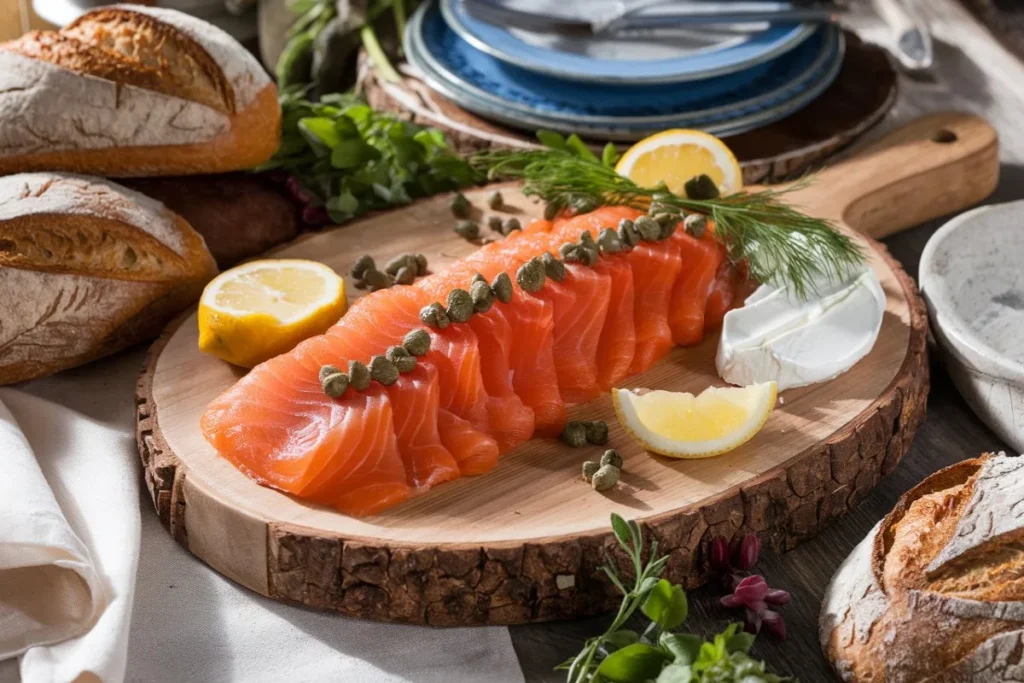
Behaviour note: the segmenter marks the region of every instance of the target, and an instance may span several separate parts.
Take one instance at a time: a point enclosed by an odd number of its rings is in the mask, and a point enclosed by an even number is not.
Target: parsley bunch
[[[277,170],[286,173],[313,197],[313,206],[323,206],[334,223],[342,223],[369,211],[407,204],[416,199],[478,183],[483,179],[464,159],[451,151],[443,135],[435,129],[424,128],[374,110],[357,96],[349,94],[327,94],[317,102],[306,101],[304,88],[292,88],[281,94],[282,122],[281,142],[275,156],[256,171]]]
[[[624,579],[617,564],[609,557],[602,569],[611,581],[623,594],[623,601],[610,627],[602,635],[589,639],[581,652],[557,667],[567,671],[567,683],[735,683],[781,683],[787,680],[767,671],[765,663],[751,658],[748,653],[756,636],[741,631],[741,624],[734,622],[708,642],[696,635],[674,632],[688,617],[688,600],[682,588],[660,577],[668,561],[668,556],[658,556],[656,539],[651,542],[648,562],[642,559],[644,547],[642,532],[637,523],[612,514],[611,521],[614,535],[632,565],[634,579],[630,582]],[[622,627],[638,608],[651,621],[642,634]]]

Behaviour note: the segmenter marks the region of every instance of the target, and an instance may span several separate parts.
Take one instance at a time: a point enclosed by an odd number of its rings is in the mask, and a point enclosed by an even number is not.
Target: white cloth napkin
[[[71,578],[82,576],[80,594],[97,597],[90,604],[101,613],[90,631],[55,645],[32,647],[20,659],[20,675],[26,683],[89,680],[158,683],[184,681],[266,683],[285,681],[358,681],[362,683],[423,683],[459,681],[514,683],[524,680],[506,627],[436,629],[360,621],[271,601],[222,577],[176,544],[160,524],[144,489],[133,438],[135,384],[143,353],[135,352],[13,389],[0,390],[0,398],[15,419],[0,419],[0,585],[4,584],[4,566],[8,511],[60,510],[71,533],[56,537],[78,550]],[[53,498],[23,495],[27,485],[7,487],[11,444],[19,444],[22,432],[39,466]],[[5,650],[8,626],[0,587],[0,660],[18,650]],[[18,670],[13,661],[0,662],[0,683],[18,680]],[[87,626],[93,618],[90,613],[79,620]],[[48,537],[22,533],[37,540]]]

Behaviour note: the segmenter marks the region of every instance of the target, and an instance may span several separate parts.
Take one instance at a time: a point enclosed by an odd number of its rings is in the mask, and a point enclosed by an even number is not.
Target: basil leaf
[[[581,140],[577,134],[571,134],[566,140],[566,145],[570,150],[575,152],[577,156],[595,162],[599,161],[597,157],[587,145]]]
[[[643,613],[658,625],[662,630],[671,631],[683,623],[688,615],[688,603],[686,595],[681,586],[675,585],[662,578],[651,590],[642,606]]]
[[[663,669],[656,680],[656,683],[692,683],[697,680],[692,669],[689,665],[675,664],[670,664]]]
[[[617,650],[637,642],[640,636],[634,631],[626,629],[622,629],[605,635],[605,643],[612,645]]]
[[[568,149],[565,138],[557,132],[546,130],[538,130],[535,135],[541,143],[546,147],[557,150],[564,151],[568,151]]]
[[[602,163],[608,167],[614,167],[621,156],[615,144],[611,142],[608,142],[603,149],[602,154]]]
[[[668,658],[667,654],[655,647],[641,643],[634,643],[612,653],[602,661],[597,670],[598,676],[612,683],[632,683],[646,681],[657,677]]]
[[[751,648],[755,640],[755,635],[745,632],[740,632],[726,639],[726,651],[729,653],[740,652],[747,653]]]
[[[309,144],[318,155],[325,156],[339,143],[341,139],[332,120],[324,117],[306,117],[299,120],[297,126],[300,132]]]
[[[682,665],[689,665],[695,662],[698,658],[703,641],[700,637],[690,634],[684,634],[662,633],[659,639],[659,645],[665,650],[669,652],[673,655],[675,663]]]
[[[351,169],[362,165],[366,162],[379,156],[378,152],[360,139],[352,139],[340,140],[333,148],[331,152],[331,166],[336,169]]]

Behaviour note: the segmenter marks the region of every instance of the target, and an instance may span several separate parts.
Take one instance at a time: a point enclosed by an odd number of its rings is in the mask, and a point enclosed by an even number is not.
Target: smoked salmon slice
[[[669,318],[669,323],[674,343],[683,346],[695,345],[702,340],[705,328],[705,314],[712,285],[724,257],[724,250],[711,236],[709,231],[700,240],[678,229],[671,239],[679,249],[680,254],[681,272],[672,291]]]
[[[391,406],[384,388],[377,384],[365,392],[347,391],[339,400],[325,396],[315,373],[310,371],[317,357],[330,357],[328,338],[316,337],[301,344],[291,352],[274,358],[254,368],[224,395],[212,402],[201,418],[201,428],[208,442],[245,474],[267,486],[334,507],[349,515],[370,515],[401,502],[412,495],[394,433]]]

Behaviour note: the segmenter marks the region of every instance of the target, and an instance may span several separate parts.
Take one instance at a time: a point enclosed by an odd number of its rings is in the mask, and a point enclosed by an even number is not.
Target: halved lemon
[[[249,368],[289,350],[305,339],[324,332],[343,315],[347,307],[344,280],[326,265],[308,260],[279,259],[255,261],[238,266],[221,274],[208,284],[201,297],[198,312],[199,348],[236,365]]]
[[[655,391],[640,392],[626,389],[612,389],[612,399],[618,418],[624,429],[648,450],[669,457],[692,459],[711,457],[730,451],[748,441],[761,430],[774,407],[777,395],[777,384],[772,381],[745,387],[709,388],[697,396],[683,392]]]
[[[722,195],[734,193],[743,188],[742,171],[734,155],[722,141],[714,136],[700,131],[685,129],[672,129],[653,135],[638,142],[621,157],[616,166],[616,172],[644,187],[654,187],[663,181],[674,194],[684,195],[684,184],[695,176],[706,174],[714,181]]]

